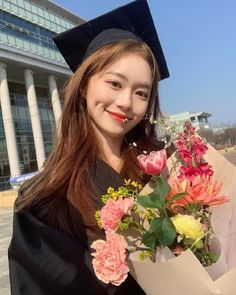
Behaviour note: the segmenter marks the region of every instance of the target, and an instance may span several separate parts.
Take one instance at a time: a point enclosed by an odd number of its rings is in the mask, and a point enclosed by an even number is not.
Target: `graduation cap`
[[[74,73],[81,63],[81,62],[98,49],[110,43],[123,40],[130,39],[141,41],[146,43],[152,51],[157,61],[161,79],[169,78],[169,72],[152,17],[146,0],[137,0],[111,11],[90,21],[87,22],[59,34],[53,38],[53,40],[69,66]]]

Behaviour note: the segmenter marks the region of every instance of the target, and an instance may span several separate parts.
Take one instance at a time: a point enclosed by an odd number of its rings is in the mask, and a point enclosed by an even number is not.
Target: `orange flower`
[[[187,205],[191,203],[198,203],[202,205],[206,205],[210,206],[217,205],[224,203],[228,201],[228,197],[224,195],[220,195],[222,184],[221,184],[215,180],[204,175],[196,177],[191,181],[184,178],[180,179],[174,178],[170,178],[168,181],[171,187],[171,191],[167,199],[171,199],[172,196],[180,192],[185,192],[189,194],[179,200],[173,201],[173,204],[181,206]]]

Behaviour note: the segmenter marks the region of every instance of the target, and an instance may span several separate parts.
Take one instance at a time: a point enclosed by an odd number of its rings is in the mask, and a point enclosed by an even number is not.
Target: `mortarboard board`
[[[107,44],[126,39],[132,39],[144,42],[149,46],[156,58],[161,78],[162,79],[169,77],[169,72],[152,17],[146,0],[137,0],[111,11],[90,21],[87,22],[59,34],[53,38],[56,45],[71,69],[74,72],[84,59],[97,50]]]

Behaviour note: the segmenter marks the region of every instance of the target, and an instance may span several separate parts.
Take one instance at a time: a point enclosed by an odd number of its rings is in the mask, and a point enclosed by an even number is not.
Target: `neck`
[[[96,134],[98,135],[98,138],[101,145],[102,155],[104,160],[114,169],[119,172],[123,162],[122,161],[121,149],[123,141],[123,137],[111,137],[107,135],[102,133],[95,127]]]

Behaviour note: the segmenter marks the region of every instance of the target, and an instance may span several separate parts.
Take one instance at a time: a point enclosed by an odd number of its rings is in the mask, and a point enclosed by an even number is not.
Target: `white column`
[[[62,111],[60,100],[57,87],[56,81],[56,77],[52,75],[49,75],[48,77],[49,89],[51,97],[51,99],[53,110],[54,115],[55,119],[56,126],[57,128],[59,127],[59,123]]]
[[[36,154],[38,169],[40,170],[42,167],[45,160],[45,155],[43,139],[41,126],[40,121],[40,115],[37,103],[37,99],[36,94],[33,77],[33,71],[27,68],[24,72],[25,80],[27,95],[29,110],[30,115],[31,119],[32,128],[34,141]]]
[[[20,169],[18,152],[15,131],[13,118],[11,110],[10,98],[7,79],[6,70],[6,65],[2,63],[0,63],[0,96],[2,112],[3,122],[5,132],[7,149],[10,168],[11,176],[17,176],[21,174]]]

